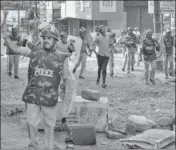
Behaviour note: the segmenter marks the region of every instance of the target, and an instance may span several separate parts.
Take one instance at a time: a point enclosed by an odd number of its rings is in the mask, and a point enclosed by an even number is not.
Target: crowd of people
[[[23,95],[22,100],[26,103],[27,107],[28,129],[30,141],[29,147],[38,148],[38,143],[36,138],[37,134],[37,128],[40,121],[40,117],[43,116],[45,129],[45,141],[47,148],[54,148],[54,127],[56,123],[57,115],[57,104],[59,95],[58,90],[61,86],[64,91],[66,76],[69,74],[68,69],[68,59],[76,50],[73,40],[67,41],[67,32],[64,31],[59,34],[54,25],[50,23],[44,26],[39,26],[40,37],[39,40],[26,41],[21,44],[18,43],[18,38],[12,29],[12,36],[8,36],[6,32],[2,33],[6,45],[8,50],[9,60],[9,68],[8,73],[10,77],[12,74],[12,67],[14,63],[15,78],[19,78],[18,73],[19,56],[22,55],[30,58],[28,70],[28,84]],[[138,57],[137,63],[138,67],[143,60],[144,64],[144,75],[146,84],[150,83],[155,84],[156,60],[157,58],[156,51],[162,51],[164,58],[164,70],[167,79],[169,75],[174,76],[173,65],[174,44],[174,40],[170,30],[167,30],[165,35],[163,35],[159,41],[152,37],[153,33],[151,29],[145,30],[145,36],[141,35],[138,28],[134,28],[130,27],[126,30],[122,30],[120,39],[117,42],[116,35],[110,29],[103,25],[101,25],[94,28],[95,34],[91,43],[88,39],[85,28],[81,27],[79,31],[79,37],[81,41],[81,46],[79,58],[72,71],[73,75],[77,70],[77,69],[81,64],[81,70],[79,74],[79,79],[85,79],[84,72],[86,65],[87,57],[91,57],[93,52],[96,55],[98,68],[96,83],[98,86],[102,75],[102,88],[106,88],[108,86],[106,80],[108,63],[109,64],[110,74],[113,78],[114,72],[114,55],[117,44],[122,45],[121,46],[125,60],[121,71],[125,71],[127,65],[127,74],[135,70],[135,53]],[[65,123],[66,117],[62,117],[62,122]],[[168,72],[168,63],[170,63],[170,72]],[[151,67],[151,70],[149,74],[149,67]],[[13,43],[15,40],[18,44]]]

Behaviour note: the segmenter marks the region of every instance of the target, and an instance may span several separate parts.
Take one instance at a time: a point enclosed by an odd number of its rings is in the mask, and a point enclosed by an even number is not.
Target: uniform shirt
[[[67,54],[62,53],[56,50],[51,51],[53,52],[47,51],[46,51],[40,47],[36,46],[35,44],[29,43],[27,45],[31,50],[30,59],[29,70],[30,74],[28,76],[29,80],[28,81],[28,85],[24,92],[22,100],[25,102],[39,105],[48,106],[55,106],[57,102],[58,98],[58,89],[60,84],[63,68],[64,62],[67,56]]]
[[[101,36],[96,36],[95,40],[93,42],[93,49],[97,48],[96,47],[97,45],[99,49],[98,50],[98,54],[102,56],[106,56],[109,57],[109,38],[106,34],[106,36],[100,35]]]
[[[155,50],[157,46],[158,48],[158,44],[156,40],[152,38],[151,39],[147,38],[146,38],[142,41],[141,50],[142,53],[144,57],[145,62],[146,61],[151,61],[156,60],[156,55]]]
[[[166,55],[173,55],[173,52],[174,40],[173,36],[168,36],[170,37],[167,36],[165,36],[163,37],[165,49],[166,53]]]
[[[137,40],[137,38],[135,34],[127,34],[126,36],[125,34],[124,41],[122,43],[128,48],[136,48]]]

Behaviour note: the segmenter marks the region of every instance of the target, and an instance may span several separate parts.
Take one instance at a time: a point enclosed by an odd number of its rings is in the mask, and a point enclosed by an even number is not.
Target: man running
[[[28,148],[33,148],[38,149],[39,145],[37,139],[37,135],[38,127],[41,117],[44,121],[45,133],[45,143],[47,149],[53,149],[54,145],[54,128],[56,123],[58,107],[57,108],[58,96],[58,88],[60,84],[62,69],[63,71],[63,66],[65,59],[72,54],[67,53],[63,53],[55,49],[55,44],[57,43],[58,39],[57,31],[54,26],[47,30],[42,33],[43,41],[43,47],[39,47],[29,42],[27,43],[27,47],[20,47],[15,45],[8,37],[4,31],[3,33],[3,37],[8,47],[13,51],[21,55],[27,56],[31,59],[29,67],[31,73],[29,77],[28,75],[29,81],[28,85],[26,88],[23,95],[22,100],[27,103],[27,118],[29,125],[29,133],[30,143]]]
[[[98,68],[98,73],[97,82],[96,80],[97,85],[99,84],[101,76],[101,71],[102,73],[103,80],[102,87],[102,88],[106,88],[107,87],[106,80],[107,68],[109,57],[109,36],[106,35],[106,27],[104,25],[100,25],[99,28],[100,35],[98,37],[97,35],[95,39],[94,39],[92,51],[94,51],[95,52],[97,56]],[[95,51],[96,47],[97,45],[98,47],[98,52]]]
[[[79,32],[81,40],[82,40],[82,44],[79,58],[78,62],[76,63],[74,69],[73,68],[73,73],[75,73],[77,69],[80,65],[82,62],[81,69],[79,76],[80,79],[84,79],[84,76],[83,75],[86,65],[88,52],[87,54],[87,49],[88,47],[89,51],[91,51],[90,44],[86,35],[86,30],[83,26],[82,28],[80,28]]]
[[[149,84],[149,80],[150,78],[150,82],[154,85],[155,85],[155,80],[154,80],[156,69],[156,58],[157,60],[156,55],[156,47],[159,51],[159,44],[156,40],[152,38],[152,33],[153,35],[152,29],[151,31],[150,29],[146,31],[146,36],[143,40],[142,43],[140,57],[142,54],[145,68],[145,82],[147,86]],[[150,76],[149,73],[149,65],[151,67]]]

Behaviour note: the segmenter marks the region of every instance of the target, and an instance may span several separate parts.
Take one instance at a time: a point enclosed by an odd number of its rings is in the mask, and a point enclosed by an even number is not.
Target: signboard
[[[46,19],[46,4],[45,3],[41,3],[39,6],[39,13],[40,21],[45,21]]]
[[[53,12],[52,11],[53,14],[53,21],[55,21],[61,18],[61,2],[59,1],[54,1],[52,2],[52,6],[53,10],[52,8]]]
[[[83,7],[86,8],[91,7],[91,1],[83,1]],[[76,1],[76,8],[80,8],[81,6],[81,1]]]
[[[54,21],[60,19],[61,17],[61,10],[57,9],[53,9],[53,19]]]
[[[148,1],[148,13],[150,14],[154,14],[154,1]]]
[[[162,14],[174,14],[175,8],[175,1],[160,1],[160,9]]]
[[[99,12],[116,12],[116,1],[99,1]]]
[[[174,14],[175,6],[175,1],[160,1],[160,8],[161,14]],[[148,13],[154,14],[154,1],[148,1]]]
[[[21,22],[22,26],[25,26],[29,24],[29,20],[26,18],[21,18]]]
[[[53,2],[52,6],[53,4],[53,9],[61,9],[61,2],[59,1],[53,1],[52,4]]]

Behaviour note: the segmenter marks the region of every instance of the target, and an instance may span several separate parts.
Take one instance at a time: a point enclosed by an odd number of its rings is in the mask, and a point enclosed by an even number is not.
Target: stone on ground
[[[146,130],[150,129],[158,125],[157,124],[157,123],[153,121],[148,119],[143,116],[130,115],[127,119],[126,125],[126,129],[127,133],[134,135],[136,131],[137,132],[142,132]]]
[[[168,126],[172,125],[173,121],[174,123],[174,118],[164,117],[159,118],[156,122],[157,122],[159,126]]]
[[[88,100],[99,100],[100,98],[100,92],[95,90],[89,89],[85,89],[81,91],[81,97]]]
[[[111,130],[107,131],[106,132],[106,136],[110,139],[120,139],[125,138],[125,135],[124,135],[120,133],[115,131],[109,131]]]

